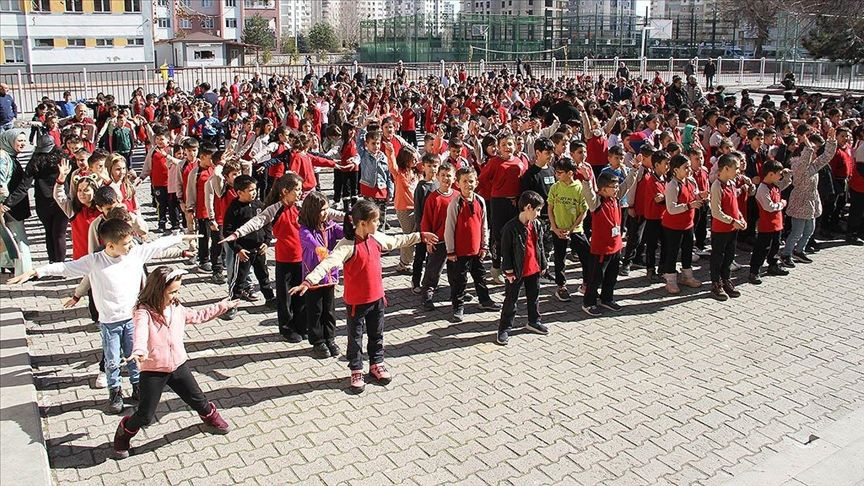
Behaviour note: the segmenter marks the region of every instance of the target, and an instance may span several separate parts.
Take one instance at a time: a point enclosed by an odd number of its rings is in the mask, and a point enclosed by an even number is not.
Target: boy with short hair
[[[164,232],[166,227],[166,218],[168,214],[168,162],[169,158],[173,158],[169,153],[167,129],[155,131],[153,137],[154,145],[149,151],[145,159],[141,175],[142,181],[149,176],[151,180],[152,192],[156,203],[158,231]]]
[[[462,322],[464,313],[465,293],[467,282],[467,273],[471,273],[481,309],[488,310],[498,310],[499,306],[491,300],[485,280],[485,269],[482,261],[489,249],[489,233],[486,215],[486,204],[482,197],[476,194],[477,175],[473,168],[463,167],[456,171],[457,185],[460,191],[450,202],[447,208],[444,235],[448,263],[448,279],[450,284],[453,309],[453,318],[455,322]]]
[[[424,206],[427,198],[438,186],[438,182],[435,180],[441,159],[435,155],[430,153],[425,153],[421,159],[421,163],[423,170],[423,178],[418,182],[414,192],[415,223],[414,232],[420,232]],[[415,246],[414,259],[412,269],[412,292],[418,295],[422,293],[421,281],[424,263],[427,257],[426,244],[420,243]]]
[[[786,201],[782,199],[781,192],[792,183],[791,169],[784,169],[781,163],[774,161],[768,161],[763,164],[763,176],[755,197],[759,213],[757,227],[758,231],[750,261],[750,272],[748,280],[751,284],[757,285],[763,283],[758,273],[767,256],[769,275],[785,276],[790,273],[779,265],[778,256],[780,245],[780,238],[783,227],[783,210],[786,206]]]
[[[548,217],[553,235],[552,241],[554,248],[555,281],[558,287],[555,294],[559,301],[566,302],[570,301],[570,294],[566,287],[565,268],[565,260],[568,245],[573,253],[577,255],[583,269],[583,286],[584,284],[585,270],[589,262],[590,248],[588,241],[583,232],[583,224],[588,208],[582,189],[581,184],[574,180],[574,175],[577,169],[572,160],[567,158],[562,158],[555,163],[555,174],[558,181],[550,188],[547,204]]]
[[[425,310],[434,310],[433,296],[435,289],[438,285],[443,268],[446,262],[449,273],[451,264],[447,260],[447,249],[444,240],[447,215],[447,209],[451,201],[456,197],[456,193],[453,189],[454,173],[452,166],[447,163],[442,163],[437,170],[438,189],[431,193],[424,203],[423,213],[421,223],[421,232],[435,233],[439,239],[437,244],[427,244],[427,258],[422,283],[423,306]]]
[[[738,232],[746,227],[746,222],[738,205],[738,188],[735,181],[739,174],[741,161],[736,153],[730,153],[720,157],[717,162],[718,177],[711,186],[710,205],[712,220],[711,230],[712,236],[712,242],[710,266],[712,285],[711,293],[713,298],[720,301],[724,301],[731,297],[740,297],[740,292],[736,290],[731,281],[731,268],[735,255],[736,241]]]
[[[523,284],[526,291],[528,317],[527,330],[542,335],[548,334],[548,328],[540,322],[539,303],[540,275],[547,267],[543,245],[543,231],[542,226],[537,219],[544,205],[542,197],[533,190],[522,193],[517,203],[518,215],[503,226],[501,233],[501,267],[505,280],[505,299],[502,307],[496,339],[496,343],[503,346],[508,344],[515,318],[516,304]]]
[[[221,254],[221,246],[217,243],[220,239],[218,231],[214,231],[212,223],[216,224],[210,220],[205,202],[205,186],[214,173],[214,161],[220,161],[222,153],[218,152],[214,145],[207,144],[200,147],[198,166],[193,168],[188,175],[186,189],[186,197],[187,211],[196,221],[198,232],[198,258],[199,268],[203,271],[212,272],[214,276],[221,275],[222,270],[219,258]]]

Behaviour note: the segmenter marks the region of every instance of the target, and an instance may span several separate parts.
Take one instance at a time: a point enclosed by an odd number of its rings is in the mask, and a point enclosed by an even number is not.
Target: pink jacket
[[[227,311],[228,307],[227,301],[221,301],[205,308],[198,310],[189,309],[179,304],[170,305],[164,311],[161,317],[147,309],[137,308],[133,313],[134,330],[132,354],[140,356],[146,355],[150,358],[140,363],[140,371],[161,372],[173,372],[188,359],[184,345],[185,325],[205,322],[213,319]]]

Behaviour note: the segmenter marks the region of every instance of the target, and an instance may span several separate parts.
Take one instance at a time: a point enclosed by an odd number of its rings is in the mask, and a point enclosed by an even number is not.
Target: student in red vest
[[[834,156],[829,164],[834,193],[824,201],[824,211],[827,229],[833,233],[843,234],[843,232],[839,225],[840,217],[846,206],[847,202],[848,182],[854,170],[853,143],[852,145],[851,131],[845,127],[836,128],[837,148]]]
[[[186,196],[187,212],[195,218],[198,234],[198,262],[200,271],[212,272],[214,281],[220,280],[223,271],[222,246],[218,241],[220,237],[217,229],[212,229],[216,222],[211,222],[205,202],[206,194],[206,185],[214,173],[216,165],[221,163],[222,152],[218,152],[215,145],[207,143],[200,146],[198,166],[192,169],[187,178]]]
[[[142,180],[150,176],[154,199],[155,197],[158,219],[158,231],[164,232],[166,223],[166,217],[168,213],[168,161],[169,157],[173,158],[169,153],[170,149],[168,145],[168,132],[165,128],[164,130],[155,130],[153,135],[154,145],[146,156],[141,175]]]
[[[265,201],[266,208],[257,216],[244,224],[223,240],[230,242],[272,224],[272,233],[276,240],[275,251],[275,277],[277,316],[280,334],[292,343],[299,343],[306,339],[307,329],[304,299],[292,297],[289,289],[302,283],[302,249],[299,234],[299,218],[300,208],[298,204],[301,199],[303,180],[297,173],[288,172],[278,179]],[[340,220],[345,216],[340,212],[328,208],[327,220]],[[323,276],[311,281],[319,283]]]
[[[486,205],[484,200],[474,192],[477,182],[477,175],[472,167],[457,169],[456,178],[459,192],[450,202],[447,209],[444,237],[447,252],[448,266],[448,278],[451,288],[451,298],[453,306],[453,318],[455,322],[462,322],[464,313],[465,293],[467,282],[467,273],[471,274],[478,297],[480,308],[484,310],[499,310],[499,306],[491,300],[485,280],[485,269],[483,265],[483,259],[488,251],[489,235],[486,217]]]
[[[864,245],[864,231],[862,231],[862,221],[864,221],[864,126],[858,126],[855,131],[855,137],[857,141],[857,146],[854,153],[854,165],[849,182],[849,194],[850,202],[846,240],[847,244],[859,246]]]
[[[762,178],[755,197],[758,207],[759,214],[757,226],[757,236],[750,262],[750,272],[748,280],[751,284],[757,285],[762,283],[759,273],[761,267],[767,258],[769,266],[767,271],[769,275],[785,276],[790,273],[779,265],[778,256],[780,245],[781,233],[783,229],[783,210],[786,206],[787,202],[781,198],[781,192],[792,183],[791,169],[784,169],[782,163],[775,161],[768,161],[763,164],[762,171]]]
[[[694,277],[692,267],[692,261],[694,237],[694,223],[696,210],[701,207],[708,196],[708,192],[699,192],[694,179],[688,158],[682,155],[677,155],[670,160],[670,171],[672,176],[666,184],[664,197],[666,209],[661,218],[666,255],[663,271],[667,290],[671,295],[680,293],[677,280],[676,265],[680,248],[682,275],[681,283],[688,287],[697,288],[701,286],[701,282]]]
[[[695,181],[698,192],[710,193],[709,172],[704,166],[704,158],[703,151],[698,144],[691,144],[690,148],[685,152],[690,161],[692,176]],[[705,245],[707,237],[707,225],[709,208],[707,203],[696,209],[694,220],[694,261],[697,261],[698,257],[710,255],[705,250]]]
[[[664,268],[665,258],[665,245],[662,233],[662,215],[666,211],[665,198],[665,188],[670,158],[667,152],[659,150],[652,154],[651,161],[654,170],[645,172],[637,191],[642,199],[643,214],[645,221],[643,233],[643,241],[645,245],[645,257],[647,277],[650,283],[657,282],[661,280],[656,270]],[[660,250],[659,266],[656,257],[658,245]]]
[[[439,241],[434,233],[415,233],[393,236],[377,232],[380,219],[380,210],[373,201],[360,200],[352,207],[353,233],[350,227],[345,239],[340,240],[331,253],[298,285],[290,289],[290,294],[303,294],[335,268],[342,266],[344,275],[344,298],[347,309],[348,340],[347,355],[351,372],[350,391],[357,393],[364,391],[363,364],[361,353],[364,327],[368,337],[367,350],[370,362],[370,373],[375,380],[386,385],[393,377],[384,364],[383,327],[383,316],[386,303],[382,278],[381,258],[384,253],[398,248],[423,242],[434,245]]]
[[[738,191],[745,190],[737,187],[736,180],[739,176],[743,158],[737,153],[723,154],[717,161],[717,178],[711,186],[710,203],[712,218],[711,232],[712,238],[710,269],[712,284],[711,296],[720,301],[724,301],[731,297],[740,297],[740,292],[736,290],[731,281],[731,267],[735,257],[736,243],[738,232],[746,227],[746,221],[739,207]]]
[[[435,234],[439,241],[438,245],[427,244],[427,257],[421,286],[424,309],[430,311],[434,310],[434,290],[438,285],[443,268],[446,262],[449,276],[451,263],[447,262],[447,249],[444,242],[444,235],[449,205],[452,200],[456,198],[457,193],[453,190],[454,172],[453,167],[447,163],[443,163],[438,166],[437,174],[438,188],[425,199],[420,226],[421,231]]]

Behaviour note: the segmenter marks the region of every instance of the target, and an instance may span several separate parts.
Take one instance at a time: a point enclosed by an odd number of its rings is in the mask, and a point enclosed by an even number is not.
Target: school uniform
[[[642,203],[644,210],[645,225],[643,233],[643,240],[645,244],[645,257],[646,267],[651,274],[658,267],[662,269],[665,263],[665,245],[663,237],[662,217],[667,208],[664,201],[657,202],[655,199],[658,194],[665,194],[665,181],[652,172],[647,172],[641,182]],[[660,250],[659,266],[656,256],[658,245]]]
[[[423,217],[421,224],[421,231],[435,233],[439,240],[435,247],[433,252],[428,254],[422,282],[424,304],[432,301],[434,290],[438,285],[444,265],[447,265],[449,275],[451,263],[447,259],[447,250],[445,240],[445,231],[449,204],[456,197],[457,193],[448,187],[449,193],[442,193],[440,188],[428,196],[424,204]]]
[[[680,181],[674,177],[666,184],[665,195],[666,210],[661,217],[666,254],[663,269],[664,274],[674,274],[676,270],[677,257],[680,249],[682,269],[691,269],[694,238],[694,229],[695,209],[689,205],[697,200],[697,189],[695,180],[688,178]]]
[[[509,333],[512,329],[516,313],[516,306],[520,291],[524,285],[526,295],[529,326],[540,324],[539,300],[540,276],[547,268],[547,262],[543,246],[543,230],[541,224],[536,220],[523,224],[517,216],[509,221],[501,230],[501,269],[505,277],[510,276],[516,277],[512,283],[505,278],[505,297],[499,322],[499,334],[503,332]]]
[[[592,232],[590,252],[591,259],[586,280],[586,292],[583,299],[583,307],[589,308],[597,305],[598,293],[601,302],[608,303],[614,302],[614,288],[616,284],[620,262],[620,253],[622,248],[621,225],[621,215],[619,203],[616,197],[610,198],[597,196],[588,206],[597,205],[592,211]],[[587,186],[587,182],[583,182],[583,189],[587,195],[592,190]]]
[[[792,183],[791,177],[783,177],[777,185],[773,184],[760,183],[755,197],[759,213],[757,228],[757,235],[750,261],[750,274],[758,276],[761,266],[767,261],[770,267],[776,266],[778,262],[778,256],[780,248],[780,239],[783,228],[783,210],[787,204],[782,199],[781,192]]]
[[[470,271],[480,304],[491,302],[486,281],[486,274],[480,254],[488,251],[489,241],[489,233],[486,221],[486,205],[484,200],[476,193],[470,201],[460,194],[451,200],[447,208],[444,237],[448,257],[455,256],[457,260],[448,266],[448,279],[451,289],[451,299],[454,310],[461,309],[464,305],[465,290],[467,283],[467,276]]]
[[[415,214],[413,232],[420,232],[424,206],[427,198],[437,187],[438,183],[434,180],[428,181],[424,180],[420,180],[414,190]],[[412,288],[419,288],[421,285],[422,274],[424,265],[427,255],[427,249],[425,244],[421,242],[415,245],[414,256],[412,268]]]
[[[731,279],[731,265],[734,260],[738,231],[733,225],[733,220],[740,220],[743,216],[739,207],[738,191],[734,179],[724,183],[718,179],[711,185],[711,192],[710,205],[712,217],[711,231],[712,237],[712,244],[710,265],[711,279],[714,283]]]

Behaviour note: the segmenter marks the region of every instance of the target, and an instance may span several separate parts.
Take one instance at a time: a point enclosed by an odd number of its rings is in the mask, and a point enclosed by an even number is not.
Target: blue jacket
[[[0,125],[4,125],[13,121],[17,116],[18,112],[18,108],[10,92],[3,96],[0,96]]]
[[[386,157],[383,151],[379,151],[376,155],[372,155],[366,150],[365,143],[366,129],[359,131],[357,138],[357,148],[360,159],[360,183],[368,187],[379,189],[387,189],[388,196],[392,196],[395,188],[393,180],[390,173]]]

